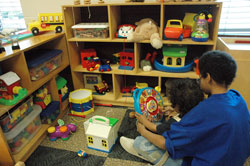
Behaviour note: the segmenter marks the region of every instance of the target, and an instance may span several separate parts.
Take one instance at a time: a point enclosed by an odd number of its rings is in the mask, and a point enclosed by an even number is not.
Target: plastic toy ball
[[[87,157],[87,155],[85,151],[83,150],[79,150],[77,153],[79,157],[85,157],[83,158]]]

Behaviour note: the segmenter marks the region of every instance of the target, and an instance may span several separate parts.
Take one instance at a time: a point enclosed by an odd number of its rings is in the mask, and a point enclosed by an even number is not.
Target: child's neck
[[[212,87],[214,88],[211,89],[211,93],[212,95],[215,94],[222,94],[227,92],[229,90],[224,86],[216,84],[218,85]]]

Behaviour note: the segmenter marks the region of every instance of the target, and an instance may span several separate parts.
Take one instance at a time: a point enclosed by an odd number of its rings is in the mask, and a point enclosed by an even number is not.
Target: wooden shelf
[[[47,130],[49,126],[50,125],[46,125],[44,123],[36,134],[22,150],[18,153],[13,155],[13,157],[15,161],[16,162],[20,161],[24,161],[28,159],[28,158],[39,145],[46,136],[47,134]]]
[[[213,46],[217,42],[210,39],[206,42],[198,42],[194,41],[190,38],[186,38],[181,41],[175,40],[163,40],[163,44],[168,44],[185,45],[209,45]],[[72,42],[106,42],[123,43],[132,43],[134,42],[130,42],[126,39],[118,39],[116,38],[112,39],[108,38],[102,39],[95,38],[97,39],[91,38],[71,38],[67,41]],[[143,40],[138,42],[136,43],[150,43],[150,40]]]
[[[28,93],[26,97],[15,104],[10,106],[0,105],[0,116],[2,116],[7,112],[24,100],[43,85],[48,83],[49,88],[53,90],[52,97],[55,101],[59,99],[59,95],[57,90],[56,81],[56,76],[64,70],[69,66],[69,62],[67,46],[66,40],[65,33],[46,32],[42,34],[35,36],[19,41],[20,49],[18,50],[12,50],[10,44],[4,46],[6,51],[0,54],[0,64],[4,73],[11,71],[15,72],[21,78],[20,83],[22,87],[27,89]],[[26,52],[35,49],[58,49],[62,50],[61,57],[61,65],[56,69],[50,72],[45,76],[35,81],[30,80],[30,75],[28,67],[26,60]],[[51,125],[42,125],[40,129],[34,136],[27,145],[24,146],[19,153],[15,154],[11,154],[10,150],[0,155],[2,155],[7,157],[10,156],[8,160],[0,158],[0,162],[2,165],[2,162],[15,164],[15,162],[20,161],[25,161],[31,154],[41,142],[46,135],[46,130]],[[64,102],[60,111],[59,117],[63,116],[66,111],[61,109],[67,109],[68,101]],[[8,143],[5,141],[0,141],[0,147],[4,147],[6,149],[10,149]],[[5,140],[4,133],[0,129],[0,140]]]
[[[112,90],[109,92],[107,92],[103,95],[99,94],[101,95],[97,95],[93,94],[94,101],[95,100],[100,100],[113,101],[114,99],[114,94]]]
[[[32,37],[25,39],[24,39],[20,41],[19,42],[20,49],[16,50],[12,50],[11,45],[9,44],[5,46],[4,46],[6,51],[1,53],[0,56],[0,62],[13,57],[20,54],[25,51],[27,51],[34,48],[46,43],[57,38],[61,37],[65,35],[64,33],[59,33],[49,32],[47,33],[42,34],[44,35],[40,35]]]
[[[195,73],[197,72],[191,71],[183,73],[173,73],[160,71],[156,70],[151,70],[153,71],[146,72],[140,69],[139,70],[137,74],[137,75],[144,76],[148,76],[157,77],[159,76],[164,77],[179,78],[186,78],[197,79],[200,77]]]
[[[51,79],[51,77],[53,77],[59,73],[63,70],[69,65],[67,61],[67,64],[62,65],[44,77],[38,80],[34,81],[32,81],[32,85],[31,85],[29,90],[28,88],[28,92],[27,96],[31,95],[32,93],[43,85]],[[11,109],[16,105],[22,101],[22,100],[20,101],[15,104],[10,106],[2,105],[0,103],[0,116],[1,116],[7,112]]]
[[[141,5],[139,6],[156,5],[188,5],[216,5],[222,2],[212,2],[214,1],[208,2],[209,1],[202,2],[198,1],[198,2],[193,1],[190,1],[186,2],[163,2],[165,3],[157,2],[106,2],[101,4],[99,3],[92,3],[87,5],[83,4],[77,5],[65,5],[61,6],[64,8],[69,7],[86,7],[105,6],[136,6]]]
[[[127,85],[132,87],[137,82],[146,82],[152,87],[158,86],[164,88],[165,81],[167,81],[172,78],[184,78],[199,79],[199,77],[194,70],[183,73],[173,73],[154,70],[147,72],[143,71],[140,67],[140,61],[144,59],[148,52],[152,52],[156,50],[151,47],[150,40],[144,40],[137,42],[130,42],[126,39],[116,38],[117,26],[124,24],[133,24],[143,18],[151,17],[157,24],[159,26],[161,39],[164,45],[187,45],[188,49],[188,56],[193,59],[201,56],[205,52],[209,50],[214,50],[217,42],[218,29],[222,4],[221,2],[208,1],[204,2],[188,2],[166,2],[162,3],[158,2],[148,2],[110,3],[106,2],[102,4],[92,3],[89,5],[67,5],[63,6],[63,10],[65,19],[66,30],[66,34],[69,50],[72,77],[75,88],[84,88],[84,83],[83,74],[90,73],[101,74],[105,78],[112,78],[113,93],[110,97],[93,95],[94,97],[94,101],[98,103],[126,106],[133,106],[134,101],[132,97],[124,97],[125,94],[121,94],[121,89]],[[175,40],[164,40],[164,30],[167,20],[173,18],[183,20],[183,16],[188,12],[192,12],[197,13],[202,10],[208,10],[213,16],[213,21],[209,26],[209,40],[206,42],[198,42],[194,41],[190,38],[186,38],[181,41]],[[111,64],[112,70],[108,72],[90,71],[87,70],[81,66],[80,53],[82,49],[92,48],[96,49],[97,55],[100,59],[112,58],[113,53],[121,51],[125,47],[134,49],[134,70],[120,70],[118,64]],[[77,23],[87,23],[90,22],[108,22],[109,26],[109,37],[104,39],[94,38],[85,38],[83,39],[75,38],[71,27]],[[95,13],[95,17],[89,18],[81,14],[88,11],[88,7]],[[161,55],[162,48],[156,51],[160,54]],[[167,99],[164,98],[163,100],[168,104]],[[149,11],[152,7],[153,12]]]

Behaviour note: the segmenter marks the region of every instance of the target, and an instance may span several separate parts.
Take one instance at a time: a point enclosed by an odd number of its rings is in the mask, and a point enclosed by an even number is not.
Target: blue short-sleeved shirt
[[[210,96],[209,98],[203,101],[184,116],[180,122],[173,123],[171,126],[171,130],[164,132],[163,135],[165,138],[165,145],[171,157],[175,159],[180,158],[184,158],[183,165],[184,166],[242,166],[248,156],[250,156],[250,115],[246,103],[240,94],[234,90],[230,90],[224,94],[218,94]]]

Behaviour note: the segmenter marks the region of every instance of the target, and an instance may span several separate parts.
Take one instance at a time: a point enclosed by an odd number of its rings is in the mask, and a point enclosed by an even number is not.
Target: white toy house
[[[85,122],[84,123],[85,133],[87,141],[87,144],[88,148],[105,152],[110,153],[118,137],[118,124],[117,126],[118,119],[105,117],[101,116],[94,116]]]

